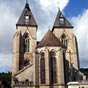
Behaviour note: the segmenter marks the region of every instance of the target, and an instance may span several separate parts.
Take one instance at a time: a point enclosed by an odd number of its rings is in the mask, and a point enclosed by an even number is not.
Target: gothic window
[[[64,18],[62,16],[61,18],[60,16],[59,21],[60,26],[64,26],[65,24]]]
[[[40,55],[41,56],[40,61],[40,76],[41,84],[45,84],[45,53],[43,52],[41,52]]]
[[[61,39],[62,42],[65,47],[67,48],[67,39],[65,34],[62,34]]]
[[[56,62],[55,53],[56,52],[52,51],[50,53],[50,70],[51,74],[50,72],[51,83],[54,84],[52,83],[57,83],[57,79],[56,68]]]
[[[28,66],[26,65],[30,64],[29,60],[27,59],[25,60],[24,61],[24,66]]]
[[[25,33],[24,36],[24,52],[29,52],[29,38],[28,33]]]

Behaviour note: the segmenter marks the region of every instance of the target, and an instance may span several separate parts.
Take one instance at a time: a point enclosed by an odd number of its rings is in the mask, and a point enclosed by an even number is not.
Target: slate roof
[[[54,28],[73,28],[73,27],[65,17],[60,10],[59,10],[56,18],[54,23],[52,31],[53,31]],[[60,25],[60,18],[63,18],[64,20],[64,25]]]
[[[25,7],[16,25],[17,26],[36,26],[37,28],[37,24],[32,13],[28,3],[27,4],[26,2]],[[29,17],[29,23],[27,24],[25,24],[25,15],[28,15]]]
[[[62,44],[56,36],[49,30],[45,35],[38,45],[37,44],[37,48],[47,46],[62,46]]]

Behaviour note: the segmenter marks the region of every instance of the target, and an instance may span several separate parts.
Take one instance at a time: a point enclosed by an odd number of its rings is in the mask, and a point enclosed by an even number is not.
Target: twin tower
[[[42,40],[38,42],[37,39],[37,32],[38,26],[34,18],[31,10],[28,3],[26,3],[25,7],[16,25],[17,30],[16,31],[15,35],[13,37],[13,54],[12,79],[12,84],[13,88],[65,88],[68,81],[75,81],[80,79],[79,70],[79,61],[78,52],[77,41],[76,37],[73,32],[73,27],[64,16],[60,10],[59,10],[55,21],[51,32],[51,30],[48,30],[48,31],[42,39]]]

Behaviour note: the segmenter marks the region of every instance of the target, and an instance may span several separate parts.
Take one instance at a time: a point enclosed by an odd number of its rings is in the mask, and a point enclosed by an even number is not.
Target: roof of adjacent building
[[[56,36],[49,30],[45,35],[38,45],[37,44],[37,48],[47,46],[62,46],[62,44]]]
[[[65,17],[60,10],[59,10],[56,18],[54,23],[52,31],[54,28],[73,28],[73,27]],[[60,22],[60,18],[63,18],[64,20],[64,25],[61,25]]]
[[[28,3],[27,4],[26,2],[25,7],[18,21],[16,25],[19,26],[36,26],[37,28],[37,24],[32,13]],[[29,16],[29,20],[28,24],[25,23],[25,15]]]

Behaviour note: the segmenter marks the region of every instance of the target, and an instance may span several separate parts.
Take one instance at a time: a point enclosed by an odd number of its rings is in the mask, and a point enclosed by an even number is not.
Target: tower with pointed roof
[[[76,75],[78,70],[79,72],[79,59],[78,52],[77,39],[73,32],[73,27],[65,17],[60,10],[59,10],[56,18],[53,26],[52,31],[57,38],[60,39],[60,40],[63,44],[65,46],[64,55],[66,56],[64,56],[66,60],[65,63],[66,78],[65,82],[66,81],[67,83],[70,79],[71,81],[71,77],[69,77],[69,70],[71,66],[72,65],[73,65],[75,70],[76,70],[75,73]]]
[[[33,75],[32,72],[33,74],[33,70],[32,67],[33,69],[32,63],[33,65],[33,54],[34,56],[33,52],[35,52],[35,50],[37,42],[37,27],[38,27],[33,15],[28,3],[27,1],[24,8],[24,9],[16,25],[17,30],[16,31],[15,35],[13,37],[13,59],[12,74],[12,80],[15,81],[13,80],[18,80],[17,77],[18,79],[19,77],[19,81],[23,81],[23,79],[27,81],[29,81],[29,78],[32,84]],[[23,75],[24,73],[24,78],[22,78],[22,73]],[[24,70],[29,70],[28,73]],[[29,75],[25,75],[26,73]],[[29,69],[30,66],[30,71]]]
[[[65,17],[60,10],[59,10],[53,26],[52,30],[53,31],[49,30],[48,31],[42,39],[41,41],[37,42],[37,29],[38,27],[31,10],[29,6],[28,1],[26,0],[26,3],[23,11],[16,25],[17,30],[16,31],[15,35],[13,37],[13,55],[12,74],[12,88],[64,88],[68,87],[66,86],[69,81],[75,81],[79,80],[82,76],[79,70],[79,61],[78,52],[77,41],[76,37],[73,32],[73,27]]]

